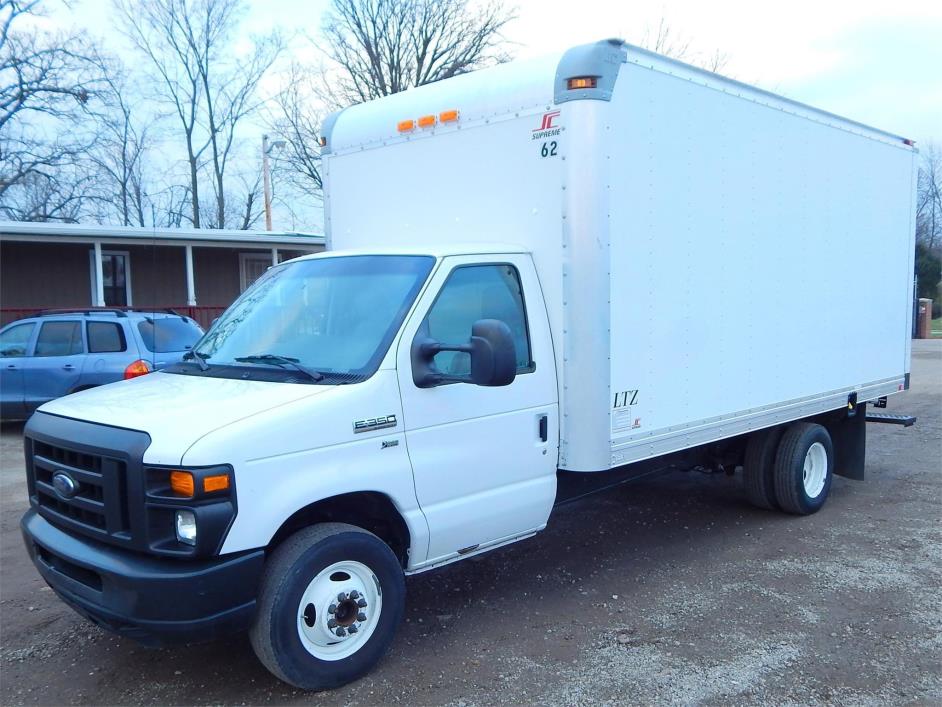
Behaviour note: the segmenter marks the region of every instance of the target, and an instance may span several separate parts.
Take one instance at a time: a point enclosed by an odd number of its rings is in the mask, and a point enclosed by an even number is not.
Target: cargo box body
[[[859,403],[902,390],[908,380],[912,303],[915,149],[901,138],[626,45],[603,42],[552,57],[485,70],[350,108],[333,118],[325,133],[326,222],[330,248],[389,248],[437,243],[515,243],[531,252],[540,278],[542,301],[527,292],[528,306],[546,306],[553,334],[560,401],[560,468],[573,471],[603,470],[846,406],[855,395]],[[400,132],[398,122],[458,109],[460,119]],[[595,85],[583,91],[569,90],[566,79],[575,76],[593,76]]]

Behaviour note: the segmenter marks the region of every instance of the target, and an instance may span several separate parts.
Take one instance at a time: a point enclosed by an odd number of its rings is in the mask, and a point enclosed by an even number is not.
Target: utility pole
[[[272,216],[271,203],[272,199],[271,190],[271,182],[269,158],[270,154],[273,149],[284,149],[286,146],[286,141],[282,139],[270,142],[267,134],[262,135],[262,150],[263,190],[266,230],[272,231]]]
[[[270,172],[269,159],[269,136],[265,133],[262,137],[263,179],[264,203],[265,219],[266,231],[272,231],[271,194]]]

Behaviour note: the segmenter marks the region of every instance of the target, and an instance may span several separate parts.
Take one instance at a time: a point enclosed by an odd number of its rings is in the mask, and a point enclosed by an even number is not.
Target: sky
[[[504,33],[516,58],[528,58],[608,37],[619,37],[638,45],[655,32],[663,18],[676,40],[689,44],[692,60],[721,52],[728,59],[721,73],[811,105],[923,143],[929,141],[942,142],[942,0],[897,0],[893,2],[865,0],[791,0],[773,3],[763,0],[667,0],[660,2],[585,0],[564,3],[553,0],[516,0],[517,16]],[[294,37],[289,55],[309,59],[314,52],[305,36],[316,38],[328,0],[248,0],[249,12],[243,25],[245,42],[252,32],[263,33],[277,28]],[[112,23],[112,0],[72,0],[69,7],[56,10],[48,20],[53,24],[77,26],[101,39],[106,49],[133,60],[125,40]],[[253,127],[261,138],[262,126]]]
[[[938,0],[898,0],[894,3],[865,0],[792,0],[774,3],[761,0],[679,0],[660,2],[581,0],[576,3],[547,0],[517,0],[518,16],[505,33],[519,59],[536,56],[577,44],[614,36],[638,43],[664,19],[675,35],[688,42],[695,54],[707,55],[719,50],[729,58],[722,73],[812,105],[922,142],[942,139],[942,3]],[[277,27],[289,33],[299,31],[316,36],[327,0],[251,0],[245,31],[261,32]],[[56,20],[64,24],[76,23],[102,38],[107,48],[124,51],[122,35],[110,27],[111,0],[76,0],[70,9],[57,13]],[[296,42],[295,52],[305,52],[304,41]]]

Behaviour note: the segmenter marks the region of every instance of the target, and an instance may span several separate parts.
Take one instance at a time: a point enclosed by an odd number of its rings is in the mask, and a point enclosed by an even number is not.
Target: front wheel
[[[303,689],[326,689],[340,686],[364,675],[381,659],[391,643],[403,613],[405,593],[404,575],[398,561],[391,549],[375,535],[355,526],[338,523],[324,523],[299,531],[281,544],[269,560],[262,582],[257,612],[250,634],[250,640],[259,659],[272,673],[287,683]]]
[[[783,434],[776,453],[774,466],[775,496],[782,510],[793,514],[806,515],[817,512],[825,503],[831,486],[833,473],[833,447],[829,433],[822,425],[800,421],[788,427]]]

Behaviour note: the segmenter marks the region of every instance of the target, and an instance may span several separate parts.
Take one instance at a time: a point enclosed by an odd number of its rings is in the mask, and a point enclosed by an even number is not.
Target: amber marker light
[[[206,493],[227,490],[230,483],[228,474],[222,474],[218,475],[208,476],[203,479],[203,491]]]
[[[458,121],[459,112],[456,108],[451,110],[444,111],[439,114],[439,122],[443,123],[454,122]]]
[[[191,497],[194,495],[195,487],[194,478],[191,473],[183,471],[172,471],[170,474],[170,484],[172,491],[183,496]]]
[[[424,128],[433,127],[436,122],[436,115],[424,115],[426,116],[421,116],[418,120],[419,127]]]
[[[415,127],[415,120],[404,120],[397,123],[397,128],[398,132],[407,132],[413,130]]]
[[[597,77],[574,77],[567,80],[567,86],[569,90],[586,89],[593,89],[597,87]]]

